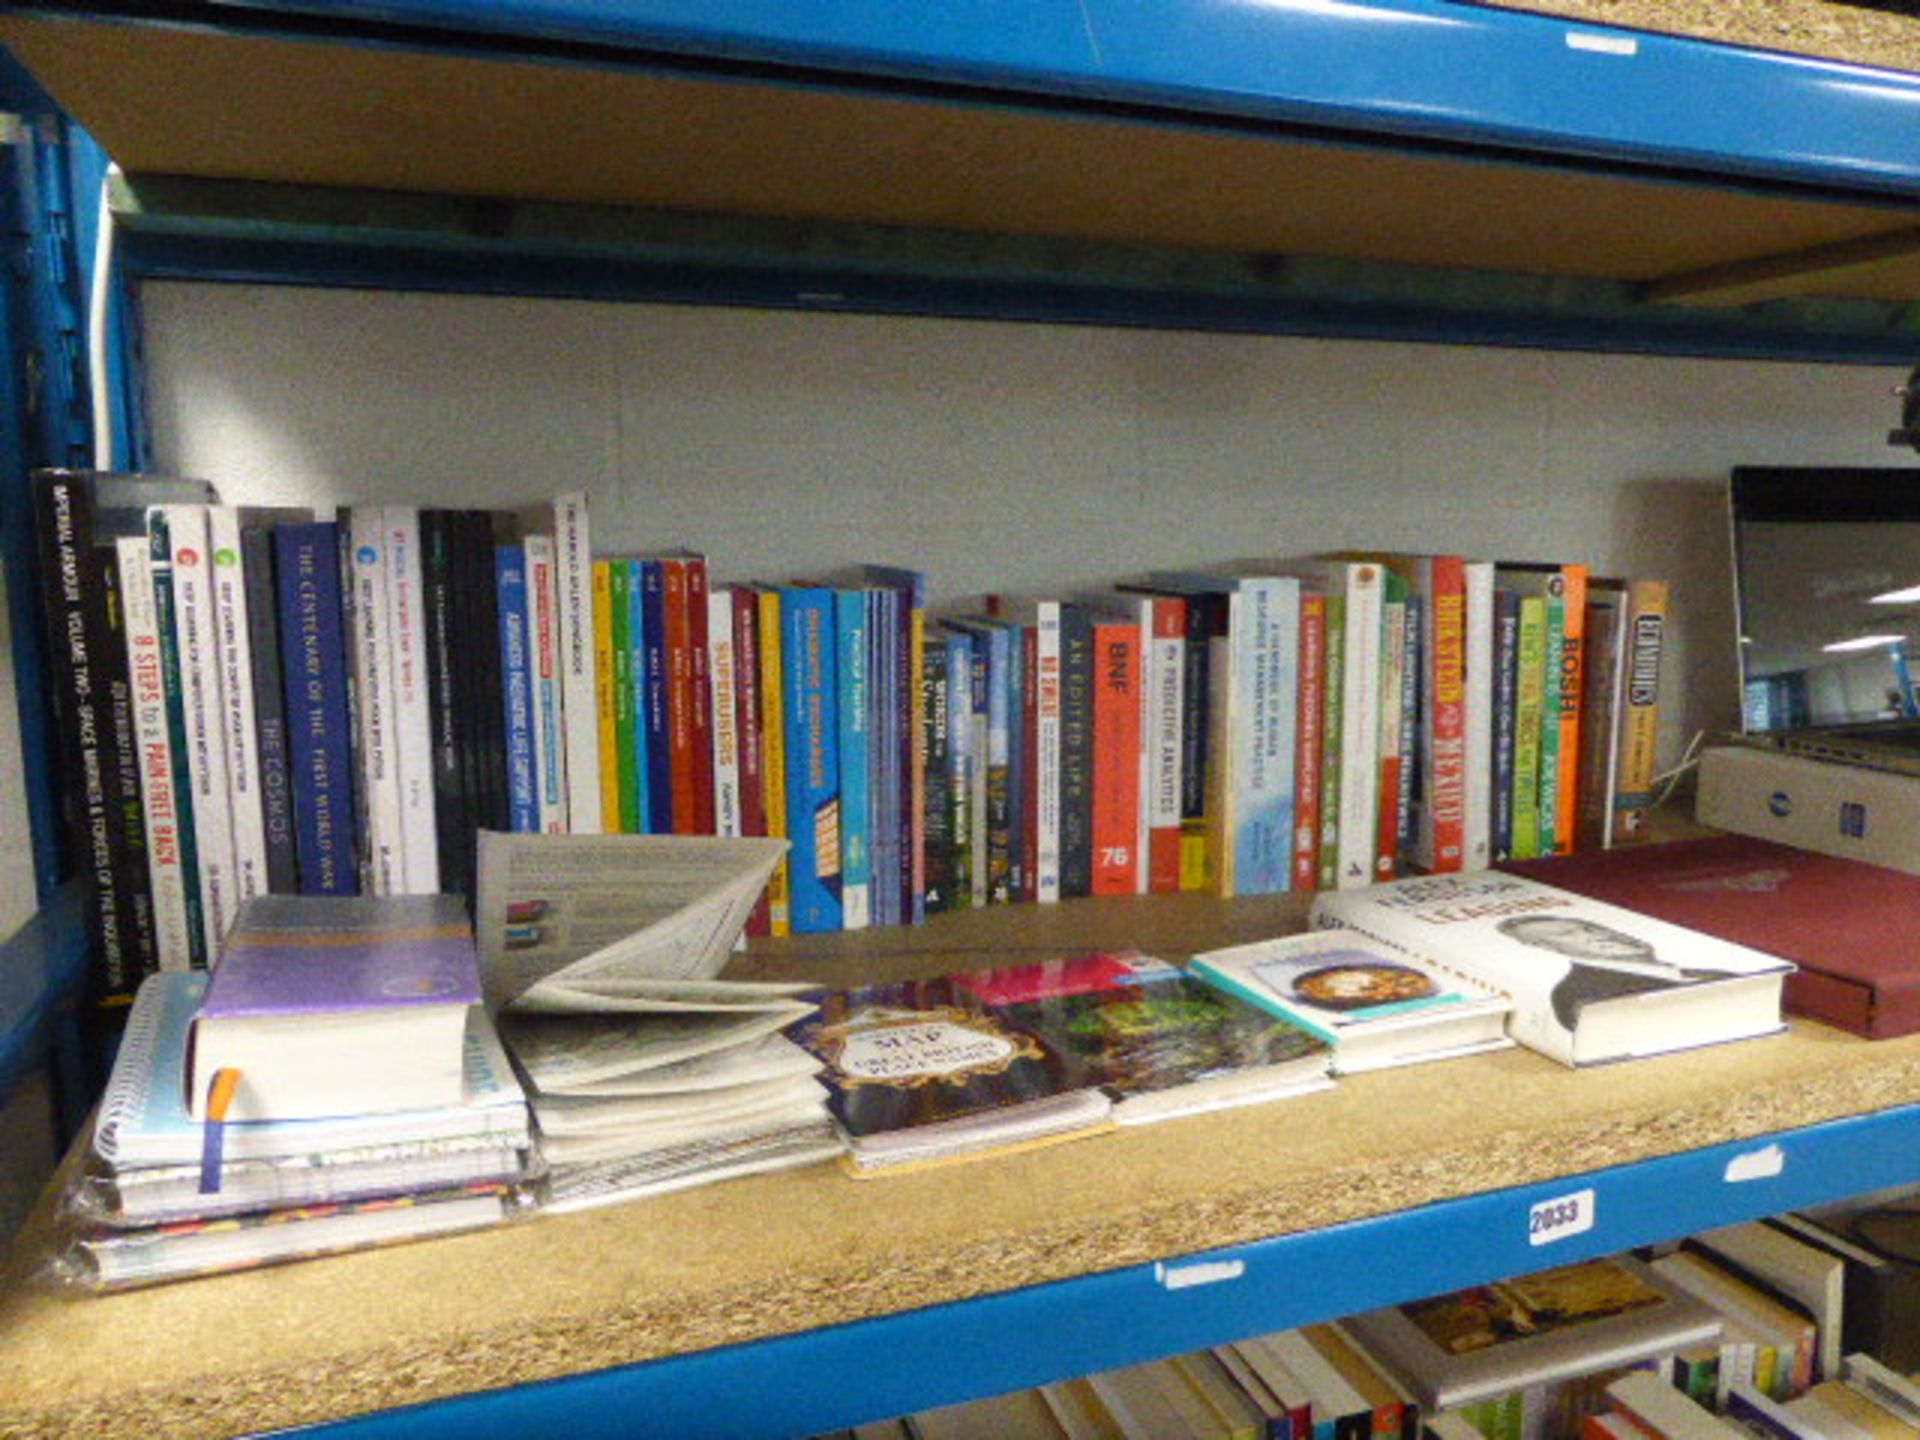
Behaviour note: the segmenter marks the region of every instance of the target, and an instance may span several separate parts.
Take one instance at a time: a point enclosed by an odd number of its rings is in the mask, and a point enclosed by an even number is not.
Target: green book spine
[[[1542,597],[1523,597],[1520,602],[1513,777],[1513,821],[1512,856],[1516,859],[1539,858],[1542,829],[1540,812],[1542,723],[1545,699],[1547,607]]]
[[[631,565],[617,559],[609,564],[610,616],[614,720],[617,759],[619,824],[621,833],[634,834],[644,830],[640,815],[635,742],[634,644],[631,629],[632,585]]]
[[[1345,649],[1345,595],[1331,593],[1326,600],[1325,665],[1322,738],[1321,813],[1318,887],[1324,891],[1338,888],[1339,804],[1341,777],[1342,698]]]
[[[1564,583],[1557,575],[1549,582],[1546,600],[1545,651],[1543,663],[1543,691],[1538,789],[1538,835],[1536,855],[1545,856],[1554,854],[1558,824],[1559,773],[1563,755],[1561,722],[1563,701],[1560,679],[1565,639],[1566,615]]]

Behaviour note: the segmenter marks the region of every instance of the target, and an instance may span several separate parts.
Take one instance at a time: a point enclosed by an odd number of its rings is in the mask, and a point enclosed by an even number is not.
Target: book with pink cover
[[[476,951],[462,901],[449,896],[339,897],[267,895],[245,905],[209,981],[190,1039],[188,1106],[194,1118],[203,1118],[210,1081],[223,1068],[240,1072],[228,1120],[286,1120],[428,1108],[460,1103],[463,1083],[462,1047],[468,1008],[481,1000]]]

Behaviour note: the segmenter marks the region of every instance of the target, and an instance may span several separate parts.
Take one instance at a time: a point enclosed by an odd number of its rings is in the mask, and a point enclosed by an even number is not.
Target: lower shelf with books
[[[1350,1078],[1331,1091],[923,1173],[858,1182],[825,1165],[464,1236],[85,1302],[20,1284],[48,1243],[46,1207],[31,1222],[0,1300],[0,1434],[217,1437],[309,1423],[346,1438],[494,1434],[797,1436],[1201,1347],[1908,1181],[1920,1149],[1920,1038],[1867,1043],[1812,1024],[1776,1037],[1577,1073],[1520,1050]],[[1298,925],[1285,901],[1222,902],[1150,897],[1002,915],[990,910],[913,930],[826,937],[748,954],[739,973],[799,975],[836,985],[1128,943],[1174,958]]]

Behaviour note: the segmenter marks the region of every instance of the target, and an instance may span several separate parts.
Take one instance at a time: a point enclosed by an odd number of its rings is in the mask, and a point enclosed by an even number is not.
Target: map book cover
[[[1875,1039],[1920,1031],[1920,877],[1860,861],[1799,850],[1751,836],[1724,835],[1614,850],[1508,867],[1518,873],[1794,962],[1798,969],[1785,981],[1784,1000],[1787,1010]]]
[[[1094,954],[955,977],[957,983],[1009,1022],[1040,1037],[1084,1066],[1114,1101],[1114,1119],[1125,1124],[1326,1087],[1330,1045],[1302,1025],[1263,1010],[1159,960],[1128,952]]]
[[[1343,1321],[1345,1328],[1427,1408],[1451,1409],[1527,1386],[1622,1366],[1710,1341],[1720,1333],[1721,1319],[1712,1308],[1672,1286],[1631,1256],[1583,1262],[1369,1312]]]
[[[1516,874],[1484,871],[1408,879],[1351,891],[1316,895],[1309,922],[1319,929],[1349,929],[1500,990],[1515,1002],[1508,1028],[1514,1040],[1562,1063],[1574,1066],[1662,1053],[1779,1032],[1781,988],[1793,965],[1772,955]]]

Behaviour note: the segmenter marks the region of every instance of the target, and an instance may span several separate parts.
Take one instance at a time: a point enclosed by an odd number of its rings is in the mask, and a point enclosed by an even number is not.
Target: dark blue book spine
[[[350,895],[358,893],[358,838],[354,829],[354,787],[348,731],[347,673],[336,525],[330,522],[284,524],[274,529],[288,729],[289,763],[301,894]]]
[[[1079,605],[1061,604],[1060,866],[1062,898],[1082,898],[1092,894],[1093,687],[1094,673],[1092,624],[1087,611]]]
[[[502,671],[503,715],[510,827],[516,833],[536,833],[541,829],[539,801],[535,786],[534,709],[528,649],[530,615],[524,549],[517,545],[505,545],[496,549],[498,623]]]
[[[281,663],[273,537],[269,529],[249,527],[241,536],[255,710],[255,721],[268,893],[298,894],[298,863],[289,775],[284,677]]]
[[[674,834],[673,777],[669,708],[670,662],[667,652],[664,567],[660,561],[640,561],[642,618],[641,641],[645,682],[644,705],[635,727],[643,732],[647,781],[648,833]]]
[[[791,587],[781,590],[791,904],[791,923],[794,934],[835,931],[842,928],[841,828],[837,745],[834,592],[824,588]]]
[[[1027,852],[1028,823],[1027,776],[1028,760],[1025,743],[1026,686],[1024,626],[1007,626],[1007,721],[1008,745],[1007,780],[1007,899],[1015,903],[1027,894],[1030,862]]]
[[[927,634],[921,677],[923,695],[919,713],[924,732],[925,778],[922,800],[924,808],[924,913],[938,913],[948,908],[953,871],[950,761],[947,695],[950,647],[944,632],[932,631]]]
[[[628,609],[629,665],[633,720],[631,727],[637,822],[639,833],[655,833],[651,810],[653,749],[648,742],[649,678],[646,671],[645,606],[643,562],[632,560],[612,562],[626,569],[624,595]]]
[[[1493,680],[1492,807],[1490,837],[1492,859],[1503,860],[1511,856],[1513,835],[1513,774],[1517,734],[1516,730],[1520,596],[1512,589],[1500,588],[1494,592],[1494,663]]]

